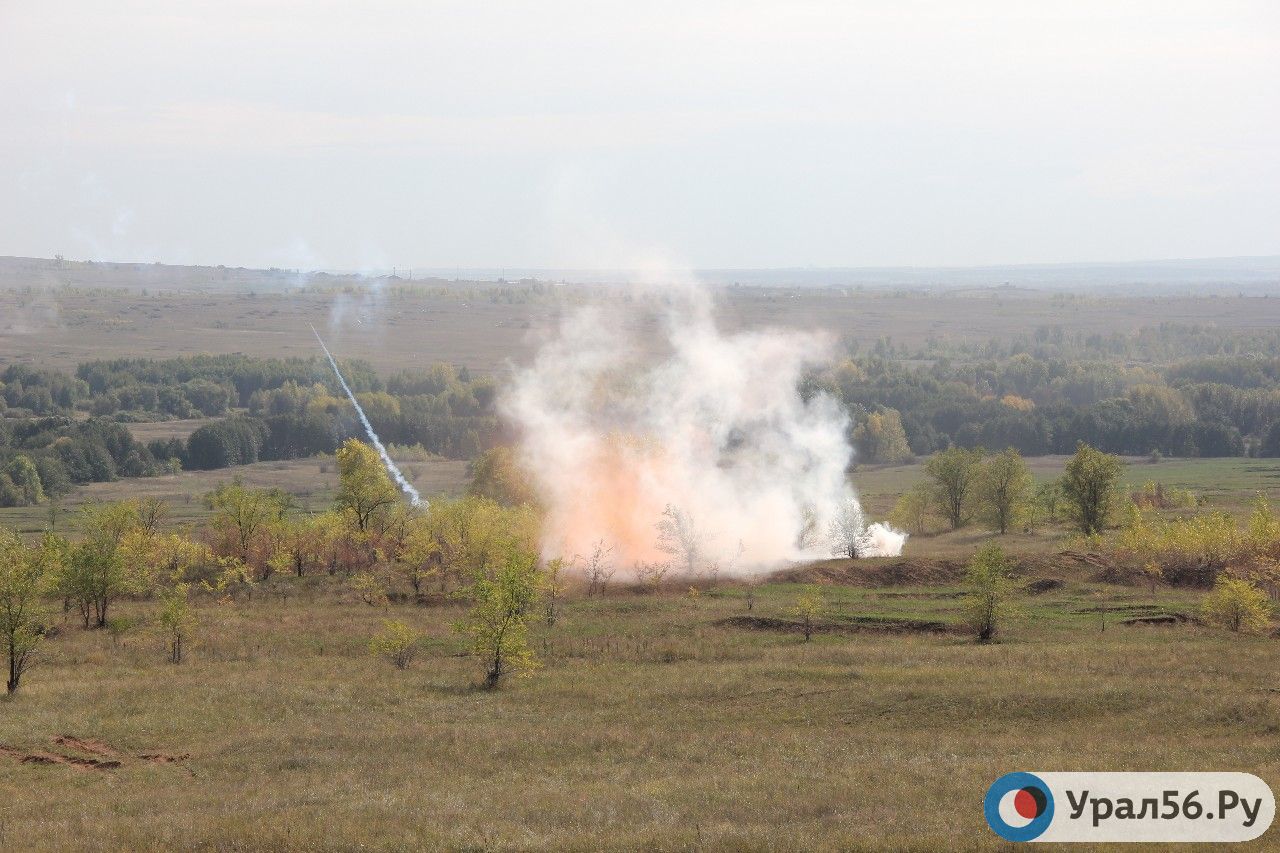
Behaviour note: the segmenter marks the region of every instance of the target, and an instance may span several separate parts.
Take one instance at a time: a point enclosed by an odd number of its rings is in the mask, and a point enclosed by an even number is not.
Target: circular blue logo
[[[1030,841],[1040,836],[1050,826],[1054,811],[1054,801],[1048,786],[1034,774],[1023,772],[1013,772],[1000,777],[989,788],[984,801],[984,813],[990,828],[1003,839],[1014,842]]]

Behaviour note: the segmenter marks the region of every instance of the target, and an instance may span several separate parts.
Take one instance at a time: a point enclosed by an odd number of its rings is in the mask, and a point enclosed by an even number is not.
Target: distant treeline
[[[985,344],[939,339],[911,349],[883,337],[866,351],[850,344],[847,358],[808,377],[806,394],[825,389],[850,409],[860,461],[895,462],[954,446],[1016,449],[1026,456],[1073,453],[1079,440],[1112,454],[1190,456],[1280,456],[1280,338],[1280,330],[1235,332],[1167,323],[1131,334],[1093,335],[1045,325],[1030,335]],[[206,469],[332,452],[347,438],[362,435],[355,415],[322,358],[260,358],[236,355],[101,360],[82,363],[72,375],[27,364],[10,364],[0,374],[0,505],[31,503],[78,483],[154,474],[175,468]],[[455,459],[469,459],[493,443],[497,429],[494,382],[443,363],[381,378],[367,361],[341,361],[343,372],[382,439]],[[187,438],[138,444],[120,423],[192,417],[219,417]]]
[[[1100,360],[1077,361],[1022,352],[1007,357],[960,363],[945,357],[929,361],[904,361],[875,356],[849,358],[811,381],[843,401],[853,414],[861,459],[868,461],[898,461],[905,455],[926,455],[954,444],[961,447],[1015,448],[1025,455],[1069,454],[1080,440],[1109,453],[1136,455],[1154,453],[1177,456],[1280,456],[1280,357],[1216,356],[1183,360],[1164,368]]]
[[[0,396],[8,407],[0,424],[0,506],[25,505],[62,492],[74,484],[156,474],[177,468],[207,469],[333,452],[346,438],[364,435],[349,402],[338,387],[326,362],[316,359],[266,359],[234,355],[184,357],[164,360],[128,359],[87,362],[74,375],[18,363],[0,372]],[[343,361],[340,368],[384,442],[421,446],[427,451],[450,458],[469,459],[491,444],[497,425],[493,410],[496,387],[490,378],[472,378],[466,369],[440,364],[418,371],[399,371],[384,382],[366,361]],[[189,438],[155,441],[143,447],[121,423],[202,416],[222,418],[197,429]]]

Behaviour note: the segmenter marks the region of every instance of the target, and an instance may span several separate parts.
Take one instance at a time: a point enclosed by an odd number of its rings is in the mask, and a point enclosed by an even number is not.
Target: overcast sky
[[[0,254],[334,269],[404,266],[625,267],[651,255],[698,267],[933,265],[1280,254],[1280,2],[1161,1],[779,2],[490,2],[247,0],[136,2],[0,0]]]

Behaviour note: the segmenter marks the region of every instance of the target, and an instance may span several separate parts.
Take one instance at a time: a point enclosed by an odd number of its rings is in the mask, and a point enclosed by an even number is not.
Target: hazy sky
[[[846,2],[557,2],[246,0],[135,2],[0,0],[0,254],[341,269],[423,266],[624,267],[653,254],[698,267],[922,265],[1280,254],[1280,3],[1217,0]]]

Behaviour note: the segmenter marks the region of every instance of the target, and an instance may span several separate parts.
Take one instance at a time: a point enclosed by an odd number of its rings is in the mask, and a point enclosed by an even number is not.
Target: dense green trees
[[[73,420],[61,417],[0,420],[0,506],[19,506],[37,503],[48,497],[60,496],[76,483],[111,481],[120,477],[147,476],[159,473],[163,469],[148,449],[133,439],[126,427],[101,419]]]
[[[233,417],[200,427],[192,433],[187,442],[186,465],[190,468],[198,470],[216,469],[237,465],[251,464],[259,461],[261,450],[268,437],[267,426],[258,419],[243,417]]]

